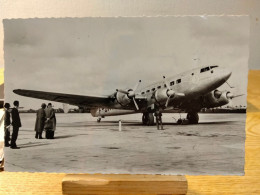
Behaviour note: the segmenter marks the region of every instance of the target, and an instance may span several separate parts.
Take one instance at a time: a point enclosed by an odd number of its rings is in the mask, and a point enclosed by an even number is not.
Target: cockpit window
[[[176,81],[177,84],[181,83],[181,79],[179,79],[177,80]]]
[[[211,69],[218,67],[217,65],[213,65],[215,66],[210,66],[210,70]]]
[[[172,81],[171,83],[170,81],[170,86],[174,85],[174,81]]]
[[[200,72],[202,73],[203,72],[209,71],[210,69],[210,67],[204,67],[206,68],[202,68]]]

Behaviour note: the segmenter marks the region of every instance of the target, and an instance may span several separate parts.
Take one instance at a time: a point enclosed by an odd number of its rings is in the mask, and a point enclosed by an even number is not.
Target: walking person
[[[40,106],[42,107],[38,110],[37,109],[36,117],[35,130],[36,132],[35,137],[36,139],[40,138],[38,139],[43,139],[42,136],[42,132],[43,132],[46,119],[45,108],[46,108],[46,104],[44,103]]]
[[[19,112],[18,110],[19,106],[19,101],[15,100],[17,101],[14,101],[13,106],[14,104],[14,107],[11,112],[12,118],[12,123],[13,129],[11,141],[11,146],[9,146],[13,149],[19,149],[21,148],[17,147],[16,142],[18,136],[19,128],[22,126],[21,123]]]
[[[11,145],[9,144],[10,138],[10,132],[11,120],[10,109],[10,105],[9,103],[5,103],[4,106],[5,113],[4,114],[4,135],[5,147],[9,147]]]
[[[157,109],[154,114],[156,119],[157,130],[159,130],[160,129],[160,125],[161,126],[161,130],[163,130],[162,120],[162,116],[161,111],[160,113]]]
[[[46,130],[46,138],[49,139],[54,139],[54,135],[56,128],[56,120],[55,111],[52,107],[52,104],[50,103],[48,103],[48,105],[46,109],[45,110],[47,120],[46,120],[44,129]]]

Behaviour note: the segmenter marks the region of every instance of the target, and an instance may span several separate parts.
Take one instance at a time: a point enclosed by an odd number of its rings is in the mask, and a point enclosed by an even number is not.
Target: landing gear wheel
[[[143,125],[151,126],[154,125],[154,118],[153,113],[143,113],[142,120]]]
[[[148,121],[147,125],[150,126],[154,125],[155,123],[154,122],[154,118],[153,113],[149,113],[148,117]]]
[[[143,113],[142,120],[143,125],[147,125],[148,121],[148,113]]]
[[[199,118],[199,117],[198,113],[194,112],[190,112],[188,113],[186,118],[188,119],[190,124],[198,124]]]
[[[101,118],[98,118],[97,121],[98,123],[101,122]]]

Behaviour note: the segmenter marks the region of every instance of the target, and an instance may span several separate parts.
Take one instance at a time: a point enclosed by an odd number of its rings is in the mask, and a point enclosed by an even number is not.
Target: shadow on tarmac
[[[61,139],[75,137],[79,135],[65,135],[63,136],[54,136],[54,139]]]
[[[19,144],[19,146],[22,150],[22,148],[27,148],[40,146],[49,145],[49,143],[27,143],[25,144]]]
[[[110,126],[115,127],[113,126],[118,126],[118,121],[102,121],[99,123],[89,123],[89,124],[85,122],[80,122],[82,123],[77,122],[75,123],[71,123],[71,125],[59,125],[59,127],[66,127],[70,126],[75,127],[75,126],[80,127],[93,127],[106,126]],[[229,124],[237,122],[235,121],[213,121],[211,122],[199,122],[199,124],[182,124],[185,125],[210,125],[210,124],[214,125]],[[143,122],[133,121],[122,121],[122,125],[133,126],[145,126],[141,123]],[[180,126],[180,124],[178,124],[175,122],[163,122],[163,125],[173,125]],[[66,138],[65,136],[64,138]]]

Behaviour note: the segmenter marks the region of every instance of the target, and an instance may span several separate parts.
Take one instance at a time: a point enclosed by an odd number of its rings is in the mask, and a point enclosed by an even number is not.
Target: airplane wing
[[[33,90],[15,89],[17,90],[13,90],[13,92],[19,95],[29,97],[46,100],[59,102],[68,104],[73,105],[79,106],[98,107],[109,107],[109,105],[111,98],[110,96],[91,96],[77,95],[58,93],[51,92],[37,91]]]

